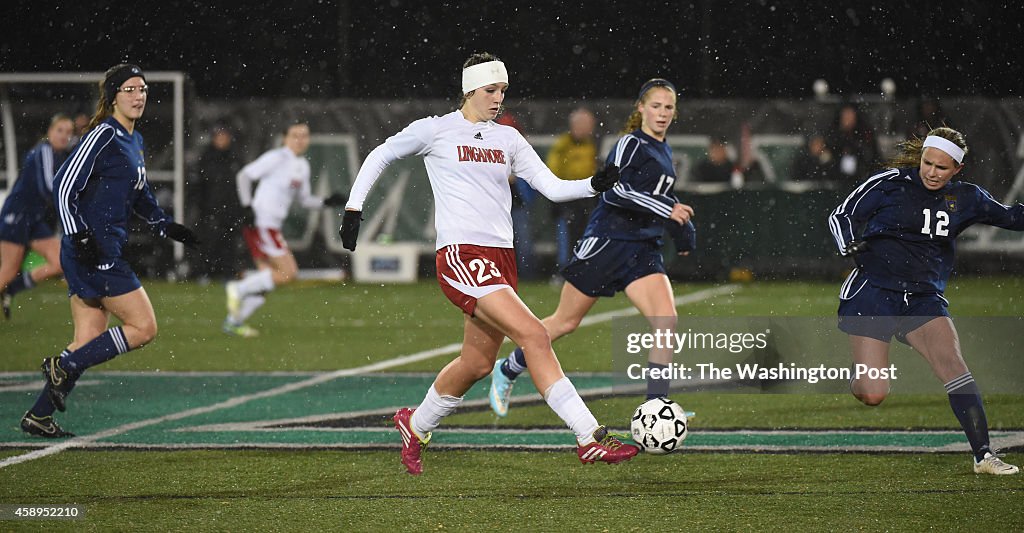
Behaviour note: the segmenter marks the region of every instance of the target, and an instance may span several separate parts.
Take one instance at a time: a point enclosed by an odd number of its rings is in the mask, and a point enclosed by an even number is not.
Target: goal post
[[[98,84],[105,77],[103,72],[52,72],[46,73],[0,72],[0,143],[3,147],[0,156],[4,161],[3,174],[6,179],[6,188],[10,188],[17,176],[22,156],[38,139],[45,130],[35,131],[37,126],[46,124],[49,117],[58,112],[70,112],[71,108],[86,109],[91,116],[98,93]],[[147,147],[147,180],[171,184],[173,197],[172,206],[175,219],[183,222],[185,210],[184,176],[185,156],[185,98],[184,93],[185,73],[176,71],[150,71],[145,73],[147,84],[152,87],[143,121],[143,131]],[[184,256],[184,247],[179,243],[174,243],[174,258],[180,261]]]

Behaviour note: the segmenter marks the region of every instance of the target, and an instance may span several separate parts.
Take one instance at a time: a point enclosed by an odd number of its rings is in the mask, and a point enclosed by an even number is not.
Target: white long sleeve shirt
[[[386,167],[396,160],[413,155],[423,156],[435,203],[436,248],[440,249],[451,244],[471,244],[490,247],[509,248],[513,247],[509,177],[513,175],[524,180],[550,200],[560,202],[596,195],[589,179],[569,181],[559,179],[550,171],[524,137],[514,128],[489,121],[473,123],[468,120],[457,110],[439,117],[434,116],[417,120],[373,150],[362,164],[352,188],[346,209],[360,210],[372,187]]]
[[[237,175],[237,184],[240,203],[244,206],[251,206],[254,212],[256,226],[271,228],[280,230],[293,200],[297,197],[304,208],[315,209],[323,206],[322,199],[311,194],[310,165],[306,158],[297,155],[285,146],[265,152],[258,158],[242,168]],[[255,194],[251,194],[252,182],[258,181]]]

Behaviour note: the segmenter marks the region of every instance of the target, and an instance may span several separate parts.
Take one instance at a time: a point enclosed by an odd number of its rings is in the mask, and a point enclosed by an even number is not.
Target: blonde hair
[[[669,91],[675,96],[677,96],[675,91],[670,86],[660,85],[654,85],[647,89],[633,105],[633,110],[627,120],[621,133],[629,133],[642,127],[643,118],[641,113],[637,108],[648,100],[648,96],[653,88],[661,88]],[[673,110],[673,120],[678,118],[678,109]]]
[[[924,139],[915,136],[897,145],[898,153],[887,162],[886,166],[890,168],[899,168],[914,167],[919,166],[924,147],[923,148]],[[965,156],[969,149],[968,149],[965,137],[962,133],[954,129],[944,126],[929,130],[927,136],[935,136],[943,138],[953,143],[964,150]]]

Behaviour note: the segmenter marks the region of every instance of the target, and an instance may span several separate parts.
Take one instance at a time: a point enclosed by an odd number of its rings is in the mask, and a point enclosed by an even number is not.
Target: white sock
[[[583,401],[573,385],[567,377],[563,377],[550,386],[544,394],[544,399],[551,408],[567,425],[575,434],[579,445],[585,445],[594,442],[593,434],[599,426],[597,421]]]
[[[254,294],[271,291],[275,287],[270,269],[264,269],[252,274],[248,275],[238,282],[237,287],[242,297]]]
[[[414,412],[410,421],[411,427],[421,439],[437,427],[442,419],[452,413],[463,401],[463,397],[456,397],[444,395],[440,395],[432,384],[420,406]]]
[[[249,295],[243,298],[242,302],[241,302],[237,319],[239,325],[243,323],[260,307],[265,303],[266,299],[264,296],[258,294],[256,295]]]

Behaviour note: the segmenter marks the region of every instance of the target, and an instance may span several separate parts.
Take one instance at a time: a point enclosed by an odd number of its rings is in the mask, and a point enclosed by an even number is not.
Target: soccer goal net
[[[99,92],[98,84],[103,78],[103,72],[59,72],[55,73],[0,73],[0,164],[3,170],[0,174],[0,191],[7,191],[16,179],[25,153],[45,136],[51,117],[59,112],[71,116],[82,115],[91,118]],[[146,80],[150,90],[145,114],[138,126],[145,140],[147,177],[161,206],[179,220],[183,220],[185,210],[184,179],[184,124],[185,120],[184,73],[170,71],[146,72]],[[173,256],[179,261],[183,256],[183,248],[176,242]]]

